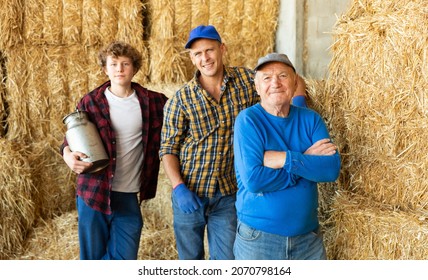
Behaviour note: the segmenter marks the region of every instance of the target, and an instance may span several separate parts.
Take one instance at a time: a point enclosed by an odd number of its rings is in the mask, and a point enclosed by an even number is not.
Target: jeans
[[[137,260],[139,245],[143,224],[143,220],[136,193],[129,193],[111,192],[111,200],[112,214],[107,215],[93,209],[86,205],[84,201],[78,196],[77,199],[78,223],[78,229],[80,248],[80,259],[85,260],[98,260],[102,259],[109,260],[113,259],[120,260]]]
[[[322,237],[319,233],[313,232],[306,234],[290,237],[273,234],[257,230],[239,221],[238,222],[236,237],[234,248],[234,253],[237,260],[321,260],[326,260],[326,254],[323,242]]]
[[[201,198],[202,206],[197,210],[190,214],[182,212],[175,200],[172,194],[173,213],[174,219],[174,230],[179,259],[183,260],[202,260],[205,258],[204,245],[204,239],[205,229],[207,226],[208,250],[209,248],[210,259],[221,260],[234,259],[233,248],[236,232],[236,211],[235,207],[236,195],[222,196],[218,190],[214,198]]]

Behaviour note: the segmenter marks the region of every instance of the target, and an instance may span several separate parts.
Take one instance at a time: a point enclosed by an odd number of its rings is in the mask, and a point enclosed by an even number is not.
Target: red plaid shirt
[[[84,96],[77,106],[78,110],[86,111],[91,122],[95,124],[100,134],[102,140],[110,159],[110,163],[108,167],[96,173],[91,173],[79,174],[77,178],[77,194],[93,209],[107,214],[111,214],[110,199],[110,195],[112,187],[112,183],[116,168],[116,138],[111,122],[108,103],[104,93],[107,87],[110,86],[110,80]],[[140,201],[155,197],[156,192],[160,162],[158,154],[160,143],[160,135],[163,119],[163,108],[167,98],[165,95],[155,92],[149,90],[136,83],[132,83],[132,87],[136,92],[141,107],[143,122],[142,133],[144,152],[144,160],[141,174]],[[68,145],[65,139],[60,152]]]

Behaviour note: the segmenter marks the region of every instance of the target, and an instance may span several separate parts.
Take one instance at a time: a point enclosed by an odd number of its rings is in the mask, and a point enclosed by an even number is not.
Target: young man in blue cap
[[[164,108],[164,125],[162,130],[160,155],[165,171],[171,182],[173,188],[172,197],[174,221],[174,228],[179,259],[205,259],[204,235],[207,228],[210,259],[234,259],[233,246],[236,230],[236,213],[235,206],[237,186],[233,164],[233,124],[238,113],[243,109],[257,103],[259,99],[252,82],[253,74],[251,70],[241,67],[227,67],[222,64],[226,48],[214,26],[201,25],[193,29],[185,46],[189,51],[190,59],[197,69],[194,77],[175,93]]]

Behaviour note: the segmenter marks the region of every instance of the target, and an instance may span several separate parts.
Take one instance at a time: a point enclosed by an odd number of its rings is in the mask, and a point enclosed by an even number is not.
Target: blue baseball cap
[[[221,39],[219,34],[215,28],[214,26],[210,25],[204,26],[206,25],[199,25],[190,32],[189,38],[185,46],[186,49],[189,49],[194,41],[198,39],[207,39],[216,40],[220,42],[221,44]]]

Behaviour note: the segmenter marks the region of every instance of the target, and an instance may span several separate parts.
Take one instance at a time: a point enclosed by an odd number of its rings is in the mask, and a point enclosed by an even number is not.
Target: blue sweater
[[[284,236],[295,236],[311,232],[318,228],[318,199],[317,182],[329,182],[337,180],[340,170],[340,157],[338,152],[331,156],[304,155],[303,153],[318,140],[331,137],[321,116],[312,110],[291,105],[288,118],[284,118],[271,115],[264,110],[261,105],[257,104],[242,111],[236,119],[234,131],[234,144],[235,166],[238,184],[236,207],[239,220],[259,230]],[[264,152],[268,150],[286,151],[286,161],[282,169],[274,169],[263,166]]]

